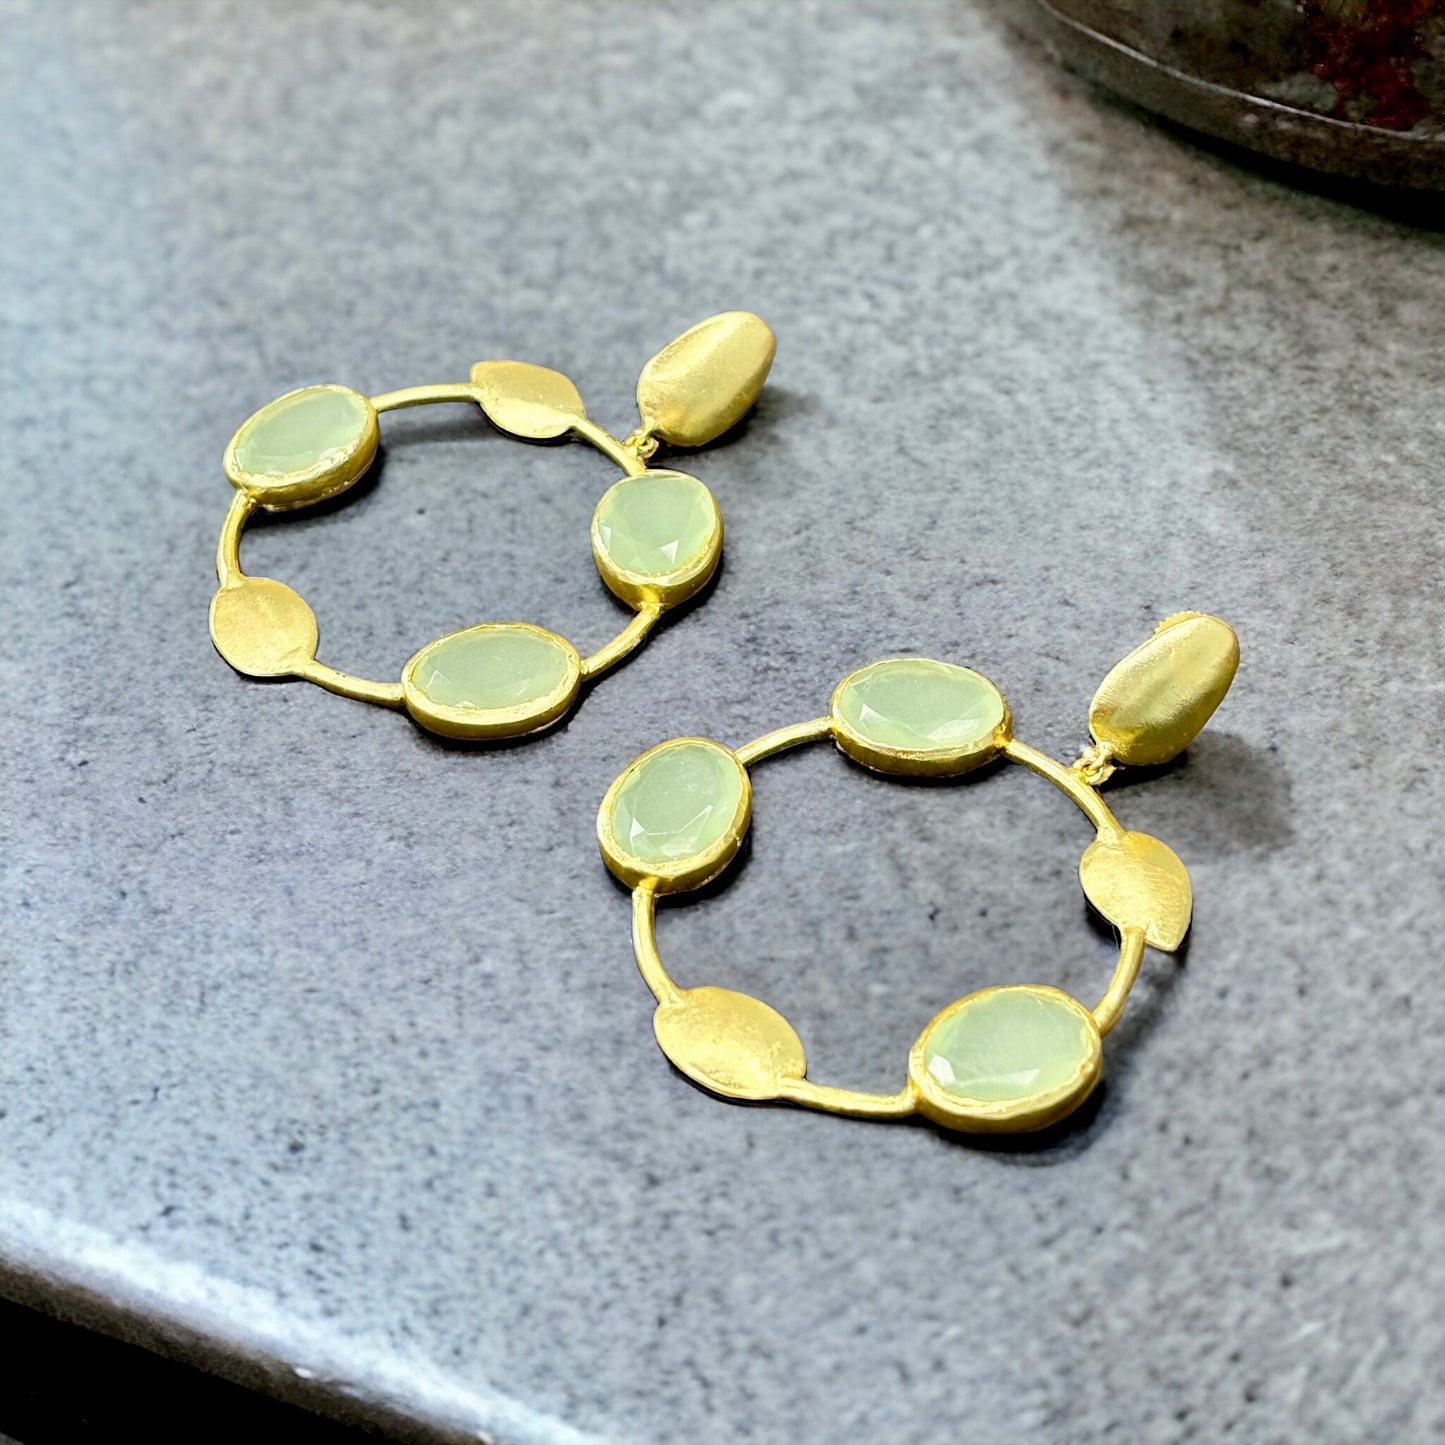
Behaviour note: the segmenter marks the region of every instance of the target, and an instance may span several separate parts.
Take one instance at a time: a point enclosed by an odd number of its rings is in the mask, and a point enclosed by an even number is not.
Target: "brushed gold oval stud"
[[[769,326],[750,312],[729,312],[709,318],[678,337],[646,364],[637,383],[637,404],[646,431],[666,441],[682,447],[701,447],[730,429],[751,409],[761,391],[775,356],[775,339]]]
[[[1239,642],[1232,628],[1215,616],[1186,611],[1163,621],[1152,635],[1111,669],[1094,696],[1089,715],[1090,732],[1116,762],[1133,767],[1167,763],[1185,749],[1211,717],[1233,682],[1239,659]]]

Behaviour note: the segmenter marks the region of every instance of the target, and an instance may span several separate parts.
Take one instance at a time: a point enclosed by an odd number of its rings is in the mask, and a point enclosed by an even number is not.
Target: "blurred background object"
[[[1445,0],[1037,0],[1008,10],[1044,40],[1066,66],[1175,122],[1294,164],[1387,186],[1445,190]]]

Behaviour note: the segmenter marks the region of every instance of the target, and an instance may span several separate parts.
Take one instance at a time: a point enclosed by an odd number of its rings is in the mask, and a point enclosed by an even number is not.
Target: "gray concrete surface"
[[[282,1394],[418,1441],[734,1443],[1445,1439],[1441,925],[1442,710],[1441,383],[1445,376],[1445,257],[1441,236],[1236,166],[1085,89],[971,3],[674,3],[6,5],[0,155],[6,180],[0,775],[0,1289]],[[687,731],[735,742],[816,713],[845,670],[900,649],[967,661],[1003,687],[1024,738],[1071,755],[1097,680],[1162,615],[1191,606],[1231,618],[1244,643],[1238,688],[1181,767],[1113,793],[1123,819],[1168,841],[1192,868],[1198,907],[1186,960],[1153,957],[1108,1054],[1103,1100],[1074,1129],[1022,1148],[977,1149],[934,1131],[715,1102],[668,1069],[629,952],[626,902],[597,859],[590,821],[607,782],[645,745]],[[442,746],[399,717],[294,684],[249,684],[218,661],[205,632],[225,439],[254,406],[308,379],[383,391],[513,355],[568,371],[600,420],[626,429],[637,368],[683,326],[732,306],[767,316],[780,340],[768,393],[743,433],[685,463],[716,490],[729,524],[721,583],[542,742],[488,753]],[[891,1089],[921,1023],[971,987],[1026,978],[1094,994],[1112,961],[1074,878],[1087,831],[1053,790],[1012,772],[961,788],[900,788],[817,748],[759,769],[752,852],[730,888],[661,919],[661,943],[680,978],[755,991],[798,1025],[818,1079]],[[459,409],[388,418],[381,482],[338,510],[256,528],[246,564],[295,585],[319,612],[326,660],[387,676],[423,641],[469,621],[520,616],[595,647],[620,621],[587,558],[586,522],[611,470],[588,450],[511,444]]]

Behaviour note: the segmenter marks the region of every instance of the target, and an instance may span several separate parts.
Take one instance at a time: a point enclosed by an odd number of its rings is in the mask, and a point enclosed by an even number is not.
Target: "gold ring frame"
[[[1098,789],[1116,767],[1167,762],[1185,748],[1211,716],[1234,679],[1239,642],[1226,623],[1201,613],[1182,613],[1168,619],[1106,676],[1089,710],[1092,745],[1071,768],[1016,739],[1008,706],[989,680],[965,668],[921,658],[886,659],[848,675],[834,692],[828,715],[772,732],[735,750],[702,738],[673,739],[647,751],[618,776],[602,802],[597,825],[599,848],[609,869],[632,890],[633,944],[637,964],[657,1003],[653,1027],[659,1047],[682,1073],[723,1098],[777,1100],[856,1117],[886,1119],[920,1114],[945,1128],[976,1134],[1044,1129],[1079,1108],[1102,1076],[1102,1039],[1118,1022],[1148,947],[1173,953],[1187,935],[1192,909],[1190,876],[1165,843],[1120,824]],[[761,1000],[721,987],[679,987],[662,963],[656,940],[657,896],[696,889],[720,874],[737,855],[751,819],[751,766],[788,749],[830,737],[851,760],[885,775],[958,776],[997,758],[1019,764],[1061,789],[1096,830],[1079,863],[1079,878],[1089,902],[1119,933],[1119,954],[1112,978],[1093,1009],[1050,986],[1020,985],[982,989],[948,1005],[928,1023],[910,1052],[905,1083],[895,1094],[873,1094],[810,1081],[803,1044],[786,1020]]]
[[[218,588],[209,611],[212,640],[222,657],[239,672],[257,678],[299,677],[345,697],[406,710],[419,725],[444,736],[484,741],[524,736],[550,727],[571,711],[583,682],[598,677],[640,647],[661,615],[704,588],[718,567],[723,545],[723,515],[707,486],[685,473],[649,466],[660,444],[701,447],[737,423],[753,405],[771,367],[775,346],[770,328],[752,313],[732,312],[710,318],[677,338],[645,366],[636,389],[641,424],[621,441],[588,417],[577,389],[567,377],[546,368],[507,360],[474,365],[469,382],[414,387],[369,397],[339,385],[305,387],[276,399],[242,424],[226,448],[222,466],[235,491],[217,547]],[[474,402],[501,432],[541,443],[569,437],[589,443],[624,472],[599,500],[591,524],[592,558],[605,585],[636,614],[616,637],[585,657],[560,635],[529,623],[491,621],[437,638],[411,657],[397,682],[361,678],[317,660],[318,624],[307,602],[281,582],[244,573],[239,548],[245,525],[258,510],[285,512],[336,497],[363,477],[377,455],[381,413],[442,402]]]

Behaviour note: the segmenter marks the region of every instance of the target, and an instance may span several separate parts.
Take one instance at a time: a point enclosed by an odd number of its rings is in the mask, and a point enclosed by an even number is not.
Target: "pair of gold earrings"
[[[597,816],[597,839],[607,867],[631,889],[636,963],[656,999],[654,1035],[666,1055],[686,1076],[727,1099],[785,1101],[862,1117],[922,1116],[967,1133],[1043,1129],[1085,1101],[1102,1073],[1102,1037],[1117,1023],[1148,947],[1174,952],[1188,931],[1192,906],[1189,873],[1165,843],[1119,824],[1099,788],[1118,767],[1166,764],[1190,743],[1227,693],[1239,660],[1235,633],[1218,618],[1186,611],[1167,619],[1104,678],[1088,714],[1092,745],[1069,767],[1017,740],[1005,698],[984,676],[951,663],[909,656],[874,662],[841,680],[823,717],[774,731],[735,750],[703,737],[670,739],[640,756],[611,784]],[[710,318],[677,338],[643,367],[637,390],[640,425],[621,441],[589,418],[574,384],[556,371],[510,360],[478,363],[466,383],[414,387],[369,398],[342,385],[310,386],[284,395],[245,420],[225,450],[224,469],[235,491],[220,537],[210,627],[217,650],[238,671],[257,678],[300,677],[348,697],[404,709],[423,727],[453,738],[496,741],[545,730],[573,709],[582,681],[599,676],[640,646],[663,612],[704,588],[721,559],[724,521],[711,491],[690,474],[649,466],[660,445],[702,447],[742,420],[761,391],[774,357],[774,335],[756,315],[735,311]],[[720,987],[679,988],[662,965],[654,937],[657,896],[702,888],[734,860],[750,823],[753,763],[825,737],[856,763],[886,775],[956,777],[1000,758],[1017,763],[1060,788],[1096,830],[1078,865],[1085,896],[1119,932],[1120,952],[1112,980],[1093,1009],[1051,986],[1021,985],[982,989],[951,1003],[928,1023],[911,1049],[901,1089],[884,1096],[809,1081],[802,1042],[786,1020],[760,1000]],[[624,473],[599,499],[591,524],[592,555],[605,585],[636,614],[616,637],[586,657],[557,633],[525,622],[481,623],[430,642],[408,660],[397,683],[365,680],[319,662],[317,621],[302,597],[280,582],[243,573],[239,555],[242,531],[255,510],[284,511],[325,501],[356,483],[374,462],[382,412],[444,401],[473,401],[503,433],[535,442],[574,437],[592,445]]]

